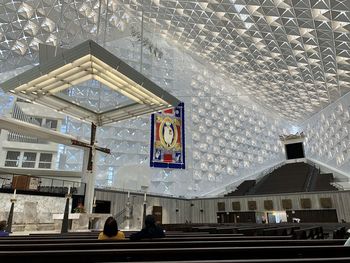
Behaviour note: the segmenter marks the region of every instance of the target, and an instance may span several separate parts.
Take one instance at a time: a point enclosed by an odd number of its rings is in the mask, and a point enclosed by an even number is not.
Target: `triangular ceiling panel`
[[[203,0],[199,1],[175,0],[118,0],[101,1],[95,0],[61,1],[32,0],[28,1],[9,1],[0,5],[0,72],[38,62],[37,48],[40,43],[69,47],[83,39],[94,38],[98,30],[104,30],[108,25],[108,39],[113,41],[113,29],[123,30],[131,17],[141,19],[142,11],[146,27],[174,39],[186,48],[218,68],[225,69],[235,84],[239,82],[242,89],[247,91],[259,103],[274,110],[283,117],[295,121],[301,121],[307,118],[349,91],[350,53],[350,0],[227,0],[215,1]],[[265,94],[279,98],[278,103]],[[291,108],[291,98],[295,102]]]

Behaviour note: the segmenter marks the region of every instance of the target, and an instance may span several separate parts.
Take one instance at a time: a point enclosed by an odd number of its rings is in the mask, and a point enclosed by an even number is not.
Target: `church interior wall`
[[[303,123],[302,127],[306,136],[304,144],[306,156],[311,159],[315,159],[317,161],[342,172],[349,177],[350,175],[350,126],[350,92],[348,94],[327,107]]]
[[[251,211],[262,212],[266,211],[264,204],[264,200],[271,200],[273,205],[272,211],[283,211],[282,200],[286,199],[290,199],[293,207],[289,210],[308,210],[302,207],[301,199],[310,199],[311,203],[311,209],[323,209],[321,202],[321,198],[331,198],[331,208],[336,209],[338,220],[344,219],[345,221],[350,222],[350,205],[348,201],[350,197],[350,191],[339,191],[337,192],[296,193],[273,195],[255,196],[233,197],[203,198],[188,199],[160,196],[147,195],[147,203],[148,211],[151,212],[153,206],[162,206],[163,218],[163,223],[169,224],[176,223],[185,223],[186,221],[194,223],[217,223],[218,202],[225,202],[225,212],[233,212],[232,203],[239,201],[241,207],[240,211]],[[97,190],[96,192],[97,200],[111,201],[112,205],[111,213],[116,214],[124,208],[127,201],[127,193],[115,191]],[[131,193],[131,197],[134,201],[132,202],[134,209],[136,225],[141,223],[139,219],[142,214],[143,201],[144,195],[141,193]],[[256,201],[256,210],[249,210],[248,201]]]
[[[145,51],[143,66],[143,73],[163,88],[185,102],[186,170],[149,168],[150,120],[149,116],[135,118],[98,128],[98,143],[111,148],[112,154],[108,155],[98,154],[97,177],[96,182],[97,188],[106,187],[114,189],[138,191],[147,188],[148,192],[156,194],[164,194],[187,197],[204,196],[209,192],[251,175],[257,171],[268,168],[284,160],[284,149],[278,137],[279,134],[288,133],[290,124],[259,106],[240,92],[238,87],[230,80],[210,66],[202,64],[174,46],[169,45],[166,41],[158,39],[157,46],[164,51],[163,59],[156,59]],[[130,38],[123,38],[107,45],[110,50],[129,64],[139,70],[139,48],[130,44]],[[69,133],[80,138],[88,138],[89,134],[88,124],[80,123],[70,118],[66,124]],[[66,154],[77,157],[66,159],[82,161],[82,155],[78,156],[75,150],[66,148]],[[81,96],[82,102],[93,98]],[[89,92],[76,92],[80,94],[89,94]],[[68,168],[74,166],[67,163]],[[157,34],[150,36],[156,38]]]
[[[21,231],[28,230],[28,227],[33,226],[32,230],[52,230],[52,226],[54,223],[53,214],[59,214],[64,212],[65,203],[66,203],[65,198],[61,197],[40,196],[36,195],[27,195],[17,194],[14,209],[13,223],[15,231]],[[11,205],[11,200],[14,194],[0,193],[0,220],[7,220]],[[41,229],[39,226],[45,227],[46,224],[49,229]]]
[[[262,213],[265,212],[284,211],[282,204],[282,200],[287,199],[291,200],[292,206],[291,210],[319,210],[326,209],[322,206],[321,199],[331,199],[331,204],[329,208],[336,209],[338,221],[344,220],[350,223],[350,206],[348,201],[350,197],[350,191],[299,193],[288,194],[257,196],[233,197],[204,198],[186,199],[167,196],[147,195],[146,200],[147,213],[152,213],[153,206],[158,206],[162,207],[162,223],[169,224],[190,222],[195,223],[217,223],[217,212],[234,212],[231,202],[240,202],[240,212],[253,211]],[[15,203],[14,216],[14,226],[17,231],[22,231],[27,229],[36,230],[50,230],[52,231],[56,222],[53,218],[53,214],[63,214],[65,203],[65,198],[61,197],[35,196],[22,194],[16,196],[17,202]],[[96,189],[95,196],[98,201],[111,201],[111,209],[110,214],[116,215],[124,209],[128,201],[128,193],[108,190]],[[144,193],[131,192],[129,198],[132,209],[132,213],[130,229],[136,229],[141,228],[142,214],[143,216]],[[0,193],[0,220],[7,220],[8,213],[10,209],[12,194]],[[271,200],[273,205],[273,209],[267,211],[264,207],[264,201]],[[302,203],[302,199],[310,199],[311,207],[307,209],[303,208]],[[117,218],[121,228],[125,228],[125,212],[121,217]],[[256,201],[256,209],[250,210],[248,206],[248,201]],[[225,203],[225,211],[218,210],[218,203]]]

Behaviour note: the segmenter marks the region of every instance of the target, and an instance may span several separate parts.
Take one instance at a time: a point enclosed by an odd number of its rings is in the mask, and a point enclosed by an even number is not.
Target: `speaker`
[[[257,210],[257,208],[256,201],[248,201],[248,210]]]
[[[240,202],[238,201],[234,201],[236,202],[232,202],[232,210],[236,211],[240,211],[241,209]]]
[[[300,198],[301,206],[303,209],[310,209],[311,207],[311,199],[307,198],[302,198],[301,200]]]
[[[225,202],[219,202],[217,203],[218,211],[225,211]]]
[[[290,199],[282,199],[282,208],[286,210],[288,210],[292,209],[292,200]]]

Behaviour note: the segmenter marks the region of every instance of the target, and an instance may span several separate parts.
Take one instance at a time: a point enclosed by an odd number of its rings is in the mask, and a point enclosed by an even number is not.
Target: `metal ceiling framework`
[[[169,36],[187,48],[210,61],[215,66],[231,73],[230,77],[234,85],[238,85],[248,92],[259,103],[265,105],[279,113],[284,118],[295,121],[300,121],[307,118],[346,93],[350,90],[350,1],[344,0],[223,0],[201,1],[173,0],[121,0],[137,17],[143,6],[145,23],[154,24],[165,35]]]
[[[62,51],[59,55],[19,75],[8,80],[0,85],[3,90],[14,94],[19,97],[35,103],[41,104],[85,121],[89,121],[95,123],[100,126],[107,124],[176,106],[180,103],[180,101],[106,50],[94,42],[90,40],[82,43],[71,49]],[[130,99],[130,102],[126,102],[121,106],[103,111],[94,111],[80,104],[65,98],[59,95],[60,92],[91,79],[97,80],[112,90],[122,94]]]
[[[209,0],[194,1],[182,0],[110,0],[106,2],[97,0],[83,1],[79,0],[71,2],[50,0],[13,1],[3,0],[0,4],[0,59],[3,63],[0,68],[4,68],[6,62],[14,66],[27,64],[35,61],[38,43],[59,44],[72,43],[96,34],[98,20],[102,26],[108,24],[109,32],[113,28],[123,30],[127,25],[130,15],[141,20],[142,10],[145,24],[179,43],[186,48],[209,61],[213,65],[230,73],[233,85],[239,86],[254,98],[257,102],[274,110],[284,118],[299,122],[306,119],[348,92],[350,87],[350,1],[346,0]]]

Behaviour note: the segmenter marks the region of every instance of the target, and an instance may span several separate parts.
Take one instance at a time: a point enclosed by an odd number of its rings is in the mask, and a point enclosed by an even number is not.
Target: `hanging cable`
[[[96,42],[99,43],[99,35],[101,19],[101,14],[102,0],[99,0],[98,17],[97,25],[96,38]],[[102,83],[100,82],[98,82],[99,87],[98,90],[99,97],[98,104],[98,110],[101,110],[101,97]]]
[[[108,24],[108,12],[109,0],[107,0],[106,5],[106,10],[105,21],[104,34],[103,43],[103,47],[105,47],[106,41],[107,30]]]
[[[98,16],[97,26],[96,37],[96,42],[99,43],[99,36],[100,26],[101,18],[101,14],[102,0],[99,0]]]
[[[141,34],[140,51],[140,72],[142,75],[143,63],[143,33],[144,17],[144,13],[143,0],[141,2],[141,9],[142,7],[141,12]]]
[[[62,22],[63,24],[63,17],[64,11],[63,13],[64,8],[65,0],[63,0],[60,2],[61,4],[60,17],[58,22],[57,25],[57,42],[55,48],[54,56],[56,56],[58,51],[58,46],[62,46],[62,41],[60,35],[60,31],[59,27]]]

